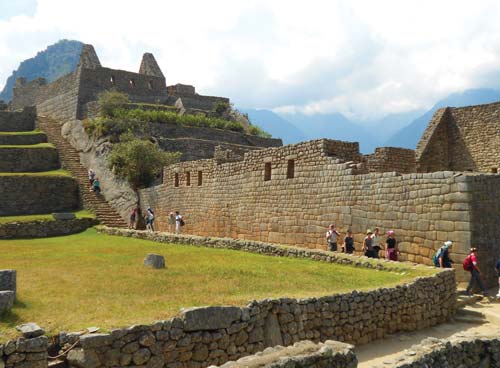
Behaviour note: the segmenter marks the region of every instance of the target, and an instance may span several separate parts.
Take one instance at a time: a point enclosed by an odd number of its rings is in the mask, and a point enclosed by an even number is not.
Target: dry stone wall
[[[384,172],[395,171],[399,173],[412,173],[416,172],[415,150],[392,147],[380,147],[375,149],[374,153],[370,155],[365,155],[367,163],[367,168],[369,172]]]
[[[498,182],[498,175],[486,175],[480,178],[481,194],[471,195],[473,174],[446,172],[400,174],[396,172],[366,173],[363,164],[344,160],[352,158],[353,154],[348,152],[347,158],[343,158],[343,151],[335,152],[335,147],[343,147],[325,139],[282,147],[249,152],[242,161],[226,162],[219,160],[203,160],[183,163],[165,168],[163,184],[141,191],[141,202],[155,210],[159,230],[169,230],[167,219],[169,212],[179,210],[185,217],[184,232],[191,234],[249,239],[314,248],[326,248],[325,231],[329,223],[335,223],[342,233],[352,228],[357,252],[361,251],[362,241],[368,228],[379,227],[382,234],[390,228],[395,231],[401,253],[400,259],[431,265],[432,254],[448,239],[454,242],[452,257],[457,264],[459,281],[465,281],[468,276],[460,270],[460,264],[474,241],[472,229],[480,223],[489,235],[497,230],[498,215],[493,214],[500,200],[492,189]],[[471,210],[479,200],[484,202],[492,221],[484,221],[478,216],[471,216]],[[480,257],[480,262],[486,262],[486,254]],[[190,185],[186,185],[189,172]],[[495,249],[490,243],[489,250]],[[202,178],[199,186],[198,176]]]
[[[79,191],[77,183],[73,178],[60,176],[39,176],[17,175],[11,175],[7,176],[0,176],[0,191],[2,198],[0,206],[0,216],[7,216],[74,211],[80,207],[79,195]]]
[[[25,108],[21,111],[12,112],[10,111],[0,111],[0,132],[9,132],[30,131],[35,128],[35,124],[36,110],[33,108]]]
[[[490,104],[453,108],[448,107],[437,111],[418,144],[416,151],[419,171],[426,172],[441,170],[453,170],[470,171],[491,172],[500,168],[500,121],[498,117],[500,113],[500,102]]]
[[[65,220],[43,221],[21,222],[13,222],[4,224],[0,224],[0,239],[19,239],[26,238],[30,239],[48,237],[68,235],[81,232],[92,226],[97,224],[96,219],[84,218],[82,219]]]
[[[59,168],[60,166],[58,153],[56,148],[52,147],[20,148],[6,148],[0,147],[0,172],[37,172],[55,170]]]
[[[43,133],[34,133],[32,134],[18,134],[20,135],[14,134],[0,134],[0,145],[30,145],[42,143],[47,143],[47,136]]]

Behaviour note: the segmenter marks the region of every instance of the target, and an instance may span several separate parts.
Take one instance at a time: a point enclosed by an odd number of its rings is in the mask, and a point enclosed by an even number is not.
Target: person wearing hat
[[[365,256],[371,258],[375,258],[374,251],[372,243],[372,235],[373,233],[369,228],[366,233],[368,235],[364,238],[363,242],[363,246],[362,249],[364,253]]]
[[[468,270],[471,274],[471,278],[466,290],[467,294],[471,295],[473,291],[476,283],[480,290],[481,290],[482,294],[486,296],[486,292],[482,283],[480,270],[478,266],[477,253],[477,248],[472,247],[469,254],[464,261],[464,269]]]
[[[449,256],[449,251],[453,244],[452,241],[446,241],[441,249],[441,251],[439,254],[438,259],[439,267],[442,268],[452,268],[452,262]]]

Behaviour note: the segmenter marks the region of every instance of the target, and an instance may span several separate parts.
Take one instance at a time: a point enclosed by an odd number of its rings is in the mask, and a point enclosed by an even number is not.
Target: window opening
[[[198,186],[201,186],[203,181],[203,175],[202,171],[198,171]]]
[[[191,185],[190,176],[190,172],[186,172],[186,186],[190,186]]]
[[[287,169],[287,179],[295,178],[294,177],[294,169],[295,165],[294,160],[288,160]]]
[[[268,181],[271,180],[271,163],[269,162],[267,163],[265,163],[264,177],[264,181]]]
[[[176,173],[174,175],[174,186],[177,187],[179,186],[179,175],[180,174]]]

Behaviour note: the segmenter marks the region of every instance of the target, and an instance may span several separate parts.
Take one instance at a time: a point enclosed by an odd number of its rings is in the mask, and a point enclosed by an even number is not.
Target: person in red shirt
[[[479,287],[483,295],[486,295],[486,293],[482,283],[480,270],[478,266],[477,255],[477,249],[473,247],[470,251],[470,254],[466,257],[470,258],[469,265],[469,270],[471,274],[471,278],[467,288],[467,294],[472,294],[475,284]]]

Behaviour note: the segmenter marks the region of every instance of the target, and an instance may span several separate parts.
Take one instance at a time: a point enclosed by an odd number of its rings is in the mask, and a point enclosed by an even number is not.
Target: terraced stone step
[[[60,168],[59,158],[57,149],[53,146],[46,143],[40,143],[42,144],[30,145],[0,145],[0,154],[2,158],[0,161],[0,172],[41,172],[55,170]]]
[[[32,145],[42,143],[47,143],[47,137],[45,133],[38,131],[29,131],[27,132],[0,132],[0,145]]]

